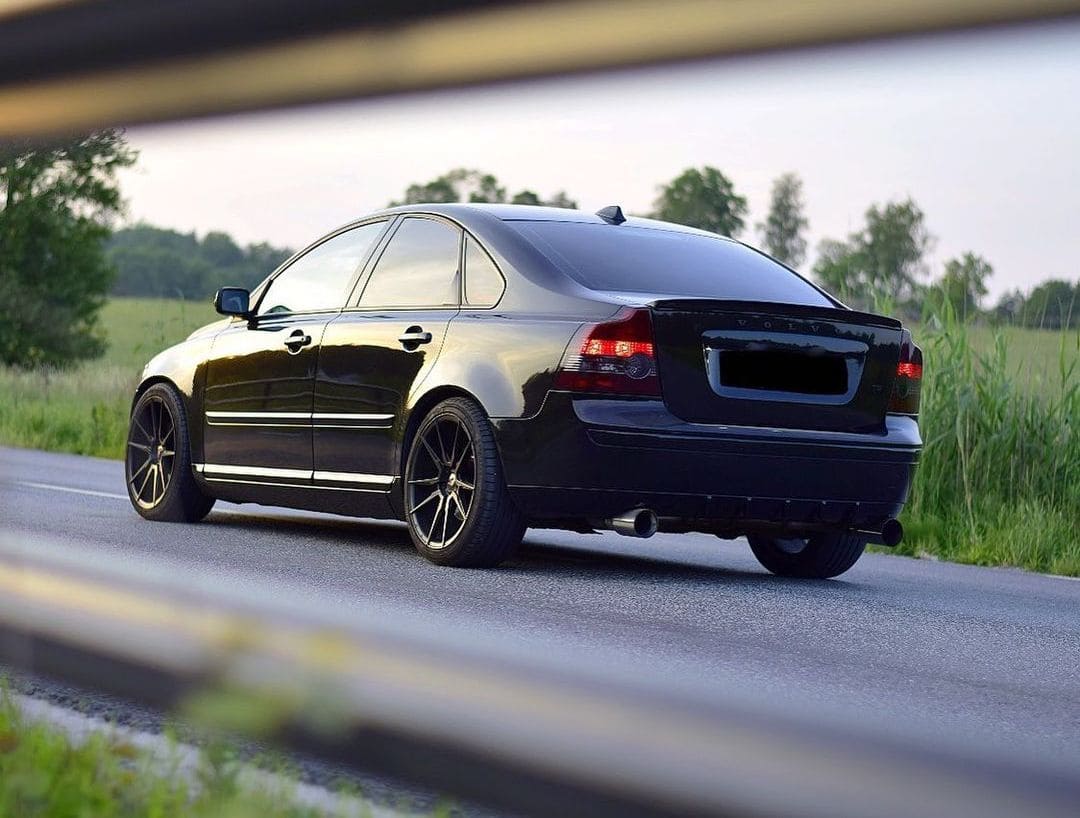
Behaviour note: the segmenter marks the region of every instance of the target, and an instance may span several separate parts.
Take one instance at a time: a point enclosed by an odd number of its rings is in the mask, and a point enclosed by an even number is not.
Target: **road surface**
[[[221,503],[201,525],[154,524],[137,517],[126,499],[120,462],[0,447],[0,518],[2,527],[71,542],[98,553],[151,555],[197,585],[200,577],[226,573],[242,583],[309,589],[359,618],[394,618],[420,633],[458,644],[477,644],[535,661],[592,669],[610,679],[644,680],[689,695],[733,701],[903,739],[1027,761],[1074,775],[1080,768],[1080,582],[1064,578],[870,554],[837,581],[799,581],[774,578],[757,565],[744,541],[723,541],[704,535],[658,535],[649,540],[530,530],[519,556],[499,570],[457,570],[431,566],[414,551],[403,525]]]

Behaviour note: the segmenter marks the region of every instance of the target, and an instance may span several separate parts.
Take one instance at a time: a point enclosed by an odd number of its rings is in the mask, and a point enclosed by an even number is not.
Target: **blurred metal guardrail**
[[[262,707],[258,733],[265,739],[370,771],[386,773],[519,814],[575,816],[643,816],[676,814],[878,816],[1073,816],[1080,799],[1080,778],[1066,779],[1040,771],[802,724],[736,707],[697,702],[633,684],[616,685],[567,669],[552,671],[514,659],[474,654],[345,618],[311,593],[235,589],[211,578],[158,570],[130,558],[110,558],[19,534],[0,532],[0,661],[14,667],[123,696],[161,708],[172,708],[208,691],[243,696]]]
[[[994,25],[1066,18],[1080,13],[1078,0],[648,0],[367,0],[155,0],[16,0],[0,4],[0,137],[37,135],[101,126],[514,79]]]

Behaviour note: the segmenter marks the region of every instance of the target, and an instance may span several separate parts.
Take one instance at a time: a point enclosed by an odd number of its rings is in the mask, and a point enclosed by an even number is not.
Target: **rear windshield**
[[[764,255],[730,240],[664,230],[588,223],[527,221],[510,221],[510,225],[519,231],[559,268],[581,284],[593,290],[649,293],[700,298],[773,302],[817,306],[833,306],[832,302],[809,283]]]

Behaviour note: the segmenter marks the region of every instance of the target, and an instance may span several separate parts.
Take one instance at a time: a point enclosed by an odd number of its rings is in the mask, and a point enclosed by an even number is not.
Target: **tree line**
[[[290,256],[294,251],[262,242],[241,247],[228,233],[213,230],[200,239],[194,234],[143,224],[116,230],[105,244],[106,260],[116,269],[110,292],[114,295],[206,299],[221,286],[229,284],[252,288]]]
[[[0,362],[22,366],[59,365],[101,354],[105,346],[97,315],[107,294],[207,299],[220,284],[254,285],[292,253],[289,249],[264,243],[241,246],[227,234],[216,230],[203,236],[142,224],[113,231],[123,207],[116,173],[138,158],[119,131],[111,130],[51,143],[8,142],[0,145],[0,294],[9,316],[0,326]],[[931,276],[926,257],[934,241],[919,205],[908,199],[868,206],[862,227],[844,238],[827,238],[820,243],[809,276],[853,307],[900,313],[915,320],[948,309],[965,320],[984,319],[1052,329],[1080,327],[1080,281],[1047,280],[1027,292],[1010,291],[991,309],[983,305],[993,266],[973,250],[946,261],[936,277]],[[658,188],[649,216],[740,238],[747,228],[749,205],[726,174],[714,167],[689,168]],[[578,204],[562,189],[546,197],[526,188],[511,194],[492,173],[459,167],[427,182],[409,184],[399,204],[425,202],[503,202],[573,208]],[[755,224],[756,243],[780,261],[797,270],[806,261],[808,222],[800,177],[787,172],[775,179],[766,216]]]

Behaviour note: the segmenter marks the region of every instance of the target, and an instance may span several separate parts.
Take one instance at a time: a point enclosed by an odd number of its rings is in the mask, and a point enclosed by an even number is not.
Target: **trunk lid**
[[[895,319],[839,308],[739,301],[672,299],[651,302],[658,369],[664,401],[671,412],[686,421],[747,426],[874,433],[882,431],[899,359],[902,325]]]

